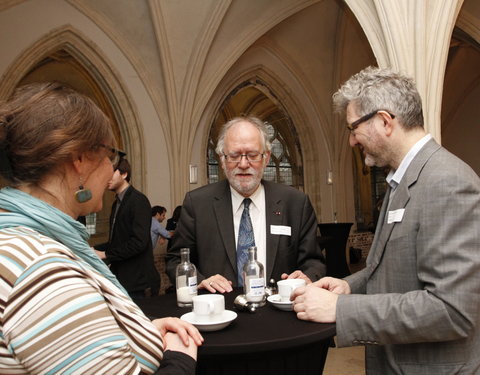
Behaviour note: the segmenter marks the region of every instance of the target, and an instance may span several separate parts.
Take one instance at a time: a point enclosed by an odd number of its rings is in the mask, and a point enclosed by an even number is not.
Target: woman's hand
[[[167,318],[156,319],[152,321],[159,331],[164,339],[166,344],[168,344],[165,338],[168,332],[172,332],[177,333],[183,343],[186,347],[190,347],[190,338],[192,338],[196,346],[201,346],[204,340],[196,327],[189,323],[182,320],[178,318],[169,317]]]
[[[192,340],[189,345],[184,345],[183,341],[178,334],[171,332],[167,332],[164,337],[165,346],[164,350],[168,350],[180,352],[184,353],[190,356],[195,360],[197,359],[197,346]]]

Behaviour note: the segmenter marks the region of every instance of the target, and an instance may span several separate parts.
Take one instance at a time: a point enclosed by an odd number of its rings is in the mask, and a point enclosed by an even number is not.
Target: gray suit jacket
[[[237,286],[236,255],[231,196],[228,181],[225,180],[214,184],[207,185],[186,194],[178,224],[167,257],[167,273],[174,284],[175,272],[179,259],[180,247],[190,247],[191,261],[196,265],[198,272],[198,284],[204,279],[218,273],[232,281],[234,286]],[[267,266],[264,277],[279,280],[282,273],[289,273],[297,269],[302,270],[311,280],[316,280],[325,275],[325,267],[323,257],[316,238],[317,224],[315,213],[308,197],[303,193],[291,187],[262,180],[265,189],[266,217]],[[283,225],[291,227],[291,236],[271,234],[270,225]]]
[[[432,138],[420,151],[413,160],[391,200],[388,212],[404,209],[403,218],[388,221],[387,197],[382,208],[375,236],[365,269],[346,278],[352,290],[352,294],[339,296],[337,307],[337,337],[339,346],[346,346],[366,344],[366,365],[368,374],[423,374],[480,374],[480,181],[477,175],[463,162],[440,146]]]

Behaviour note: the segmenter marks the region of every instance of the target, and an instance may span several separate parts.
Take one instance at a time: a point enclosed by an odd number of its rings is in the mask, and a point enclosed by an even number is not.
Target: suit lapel
[[[232,202],[230,189],[227,180],[223,186],[223,187],[213,199],[213,204],[218,230],[222,239],[227,256],[234,270],[236,270],[236,258],[235,235],[233,224]]]
[[[410,187],[415,184],[425,164],[436,150],[437,151],[440,147],[432,138],[424,146],[416,155],[408,167],[400,183],[395,190],[393,196],[390,188],[388,188],[385,200],[383,204],[379,218],[377,230],[375,234],[375,240],[372,246],[372,259],[373,271],[378,265],[383,255],[387,243],[390,237],[396,223],[388,223],[388,212],[398,210],[406,207],[410,197]]]
[[[280,236],[278,235],[272,235],[271,230],[271,225],[282,225],[285,216],[284,207],[284,203],[280,196],[276,196],[274,189],[272,190],[272,185],[266,181],[262,181],[265,190],[265,194],[266,238],[266,259],[268,259],[266,273],[267,280],[270,279],[277,254]]]

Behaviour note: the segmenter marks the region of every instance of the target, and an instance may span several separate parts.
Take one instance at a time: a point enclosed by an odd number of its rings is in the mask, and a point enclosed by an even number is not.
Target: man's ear
[[[383,123],[384,130],[386,135],[389,136],[391,135],[395,127],[395,125],[391,116],[388,112],[384,111],[378,111],[378,115],[380,115],[382,119]]]
[[[267,166],[270,160],[271,152],[272,151],[266,151],[265,154],[265,158],[264,156],[265,161],[264,165]]]

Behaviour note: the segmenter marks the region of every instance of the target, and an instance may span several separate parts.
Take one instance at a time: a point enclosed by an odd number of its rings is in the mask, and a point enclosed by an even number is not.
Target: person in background
[[[203,339],[195,327],[177,318],[167,318],[150,321],[132,301],[122,286],[89,245],[85,226],[75,220],[80,216],[101,210],[104,191],[113,174],[113,166],[119,158],[109,120],[90,99],[59,83],[35,83],[17,89],[10,101],[0,104],[0,172],[8,186],[0,190],[0,374],[15,374],[77,373],[86,374],[195,374],[196,345],[201,345]]]
[[[387,179],[388,187],[380,213],[373,243],[367,259],[366,268],[342,280],[328,277],[293,293],[294,309],[299,319],[321,322],[336,322],[337,346],[366,345],[366,374],[480,374],[480,303],[480,179],[470,167],[438,144],[424,129],[421,98],[412,79],[391,70],[369,67],[350,78],[334,96],[335,108],[346,111],[350,145],[363,150],[366,166],[392,167]]]
[[[164,241],[170,239],[171,235],[161,224],[165,219],[167,211],[165,207],[159,206],[153,206],[151,210],[152,217],[151,224],[151,235],[152,245],[154,249],[160,239],[162,245]]]
[[[220,133],[216,151],[220,157],[227,180],[199,188],[186,194],[182,208],[180,220],[172,240],[172,245],[167,254],[167,272],[173,284],[175,277],[175,269],[180,260],[179,250],[185,247],[190,248],[191,261],[196,265],[199,288],[204,288],[211,292],[231,292],[233,286],[241,286],[243,282],[241,271],[246,260],[246,248],[255,245],[258,249],[258,259],[265,267],[265,276],[267,280],[285,278],[304,278],[308,283],[325,275],[325,266],[322,254],[317,242],[317,222],[314,210],[308,197],[297,189],[284,185],[262,180],[263,173],[269,161],[271,148],[265,124],[255,117],[237,117],[226,123]],[[242,224],[242,216],[247,217],[250,223],[246,226]],[[245,241],[250,241],[247,247]]]
[[[127,159],[122,157],[116,166],[112,177],[108,184],[108,189],[115,192],[116,196],[112,206],[110,221],[110,232],[109,241],[95,246],[98,256],[105,261],[132,298],[140,298],[157,295],[160,287],[160,277],[155,267],[150,233],[151,221],[151,207],[148,198],[130,184],[131,166]]]
[[[179,221],[182,207],[183,206],[179,205],[174,210],[171,218],[167,219],[166,230],[171,233],[173,233],[176,229],[178,221]]]

